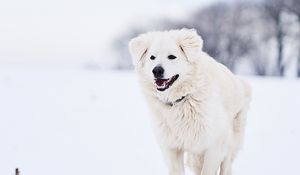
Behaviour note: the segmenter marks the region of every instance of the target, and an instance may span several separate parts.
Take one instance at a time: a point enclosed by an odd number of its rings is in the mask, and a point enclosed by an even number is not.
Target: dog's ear
[[[203,45],[203,41],[201,37],[198,35],[196,30],[194,29],[184,29],[186,28],[179,30],[178,44],[183,53],[184,53],[188,60],[192,61],[193,58],[197,57],[197,56],[202,50]]]
[[[148,38],[146,34],[142,34],[135,38],[131,39],[131,41],[129,43],[129,50],[132,58],[132,62],[134,66],[136,66],[140,60],[144,57],[147,52],[148,48]]]

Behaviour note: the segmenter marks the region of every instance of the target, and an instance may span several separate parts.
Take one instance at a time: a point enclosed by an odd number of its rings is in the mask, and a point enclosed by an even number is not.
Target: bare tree
[[[248,35],[251,41],[251,47],[247,55],[247,57],[252,65],[253,71],[256,75],[264,76],[269,74],[272,72],[271,68],[273,68],[271,63],[272,63],[274,59],[272,55],[268,50],[271,50],[272,46],[271,42],[275,32],[275,28],[270,21],[269,17],[265,15],[264,7],[261,4],[258,3],[249,5],[244,10],[247,15],[244,15],[243,21],[248,24],[244,27],[248,29],[245,31]]]
[[[283,12],[285,7],[284,4],[284,0],[265,0],[264,4],[265,11],[266,13],[274,23],[275,29],[275,34],[277,42],[277,74],[280,76],[284,76],[285,66],[283,63],[283,49],[284,45],[283,40],[285,33],[283,32],[283,28],[281,18],[281,16]]]
[[[298,44],[299,42],[298,47],[298,51],[297,68],[297,76],[300,77],[300,1],[298,0],[286,0],[285,2],[285,6],[287,10],[294,14],[298,17]]]
[[[245,20],[244,9],[246,7],[243,3],[229,4],[223,3],[219,3],[214,5],[200,11],[194,15],[195,28],[197,28],[204,39],[204,50],[214,57],[220,62],[224,64],[228,67],[233,71],[235,70],[236,63],[251,50],[252,45],[251,38],[245,31],[248,25]]]

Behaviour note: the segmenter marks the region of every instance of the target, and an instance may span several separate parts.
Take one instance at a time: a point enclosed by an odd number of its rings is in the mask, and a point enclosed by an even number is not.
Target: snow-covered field
[[[151,129],[149,112],[147,108],[133,72],[87,71],[89,70],[8,67],[1,66],[0,71],[0,175],[13,175],[16,167],[20,167],[21,175],[123,175],[165,175],[167,172]],[[251,109],[248,120],[245,145],[234,165],[234,175],[288,175],[299,174],[300,142],[300,80],[291,79],[287,80],[282,80],[274,78],[250,78],[254,94]]]

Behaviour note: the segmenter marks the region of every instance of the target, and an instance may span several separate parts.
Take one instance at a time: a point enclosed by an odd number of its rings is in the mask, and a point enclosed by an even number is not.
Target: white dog
[[[248,107],[250,102],[251,90],[248,84],[234,75],[223,65],[219,63],[202,51],[203,41],[194,29],[183,29],[181,30],[175,30],[158,32],[154,32],[143,34],[131,40],[129,44],[129,48],[133,59],[133,63],[138,74],[140,83],[145,94],[148,103],[154,115],[154,124],[156,135],[164,154],[168,167],[170,175],[184,175],[184,153],[188,153],[187,163],[196,175],[216,175],[219,171],[221,175],[230,175],[232,162],[242,144]]]

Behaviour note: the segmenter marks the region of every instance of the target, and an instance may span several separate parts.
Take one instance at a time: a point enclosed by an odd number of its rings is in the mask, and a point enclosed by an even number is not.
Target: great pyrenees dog
[[[250,101],[251,93],[250,85],[236,76],[227,68],[202,51],[203,41],[194,29],[182,29],[177,30],[153,32],[142,34],[131,40],[129,44],[129,48],[133,61],[141,86],[153,115],[154,130],[166,161],[170,175],[184,175],[185,172],[184,167],[185,162],[192,170],[197,175],[230,175],[232,163],[242,145],[247,113]],[[187,158],[183,159],[186,152]]]

